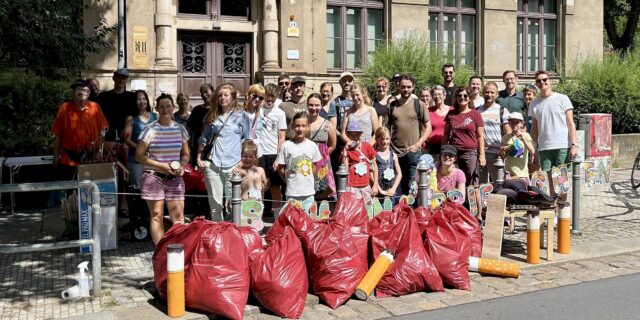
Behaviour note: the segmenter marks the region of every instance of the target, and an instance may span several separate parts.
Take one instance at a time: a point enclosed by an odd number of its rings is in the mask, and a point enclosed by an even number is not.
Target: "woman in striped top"
[[[136,150],[136,160],[144,166],[144,172],[141,178],[141,186],[142,198],[146,200],[151,214],[150,230],[153,241],[156,245],[164,235],[163,216],[165,200],[169,211],[170,219],[173,224],[184,223],[184,182],[182,178],[184,171],[184,166],[188,163],[190,154],[188,144],[189,135],[184,127],[171,120],[175,106],[172,97],[166,94],[161,94],[156,101],[156,109],[159,114],[158,120],[150,124],[142,131]]]

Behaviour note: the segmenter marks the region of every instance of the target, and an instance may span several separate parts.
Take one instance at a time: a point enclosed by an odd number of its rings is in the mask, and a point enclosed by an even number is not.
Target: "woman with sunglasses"
[[[480,113],[476,111],[473,105],[470,101],[470,93],[468,87],[464,86],[460,86],[454,93],[454,109],[449,112],[445,121],[445,128],[443,144],[453,145],[457,150],[458,154],[458,166],[464,172],[466,179],[466,185],[476,184],[478,175],[477,170],[478,164],[482,167],[486,165],[484,142],[484,122]]]
[[[251,124],[252,139],[256,139],[256,127],[260,108],[264,100],[265,92],[265,88],[260,84],[254,84],[249,87],[247,92],[244,104],[244,109],[247,113],[250,119],[252,126]],[[257,155],[260,156],[260,154]]]
[[[175,107],[171,95],[163,94],[156,99],[156,109],[159,115],[158,120],[146,126],[140,135],[140,139],[137,144],[135,158],[144,168],[144,172],[140,178],[142,198],[146,200],[151,214],[150,229],[153,242],[157,244],[164,234],[163,218],[165,202],[169,211],[170,219],[173,224],[184,223],[184,194],[185,188],[183,179],[184,167],[188,163],[190,155],[188,144],[189,136],[184,126],[177,124],[173,119],[173,114]]]

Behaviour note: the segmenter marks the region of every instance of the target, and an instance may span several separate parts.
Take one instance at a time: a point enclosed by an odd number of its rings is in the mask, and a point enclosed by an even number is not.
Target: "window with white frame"
[[[327,0],[326,16],[327,20],[327,70],[336,72],[361,69],[370,59],[377,45],[381,43],[384,38],[383,0]]]
[[[429,0],[429,15],[428,19],[429,39],[430,44],[439,48],[446,49],[446,53],[450,55],[454,60],[456,64],[469,66],[473,68],[475,63],[476,45],[476,25],[477,1],[471,0]]]
[[[517,0],[517,68],[519,72],[528,75],[534,74],[538,70],[555,71],[556,61],[557,0]]]

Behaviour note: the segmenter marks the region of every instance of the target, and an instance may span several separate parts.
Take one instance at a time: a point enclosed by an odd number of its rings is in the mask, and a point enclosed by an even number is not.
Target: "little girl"
[[[374,136],[376,143],[375,148],[377,152],[376,155],[376,163],[378,171],[378,186],[379,198],[390,197],[394,205],[397,201],[397,198],[402,194],[398,188],[402,175],[397,156],[390,148],[391,139],[389,130],[385,127],[379,127],[375,132]]]
[[[288,187],[286,189],[286,196],[287,200],[292,199],[299,200],[302,204],[304,209],[308,212],[314,200],[315,190],[315,182],[313,167],[322,158],[316,143],[306,138],[309,130],[308,117],[305,111],[294,114],[291,124],[294,135],[293,139],[284,142],[278,156],[277,160],[279,173],[285,180]]]
[[[348,168],[347,191],[355,194],[357,197],[365,200],[365,205],[371,205],[372,197],[378,195],[378,172],[376,162],[376,152],[371,145],[367,142],[360,141],[363,131],[359,122],[351,121],[346,128],[346,133],[350,143],[343,148],[342,154],[344,166]],[[373,176],[373,181],[371,184],[371,176]]]
[[[263,189],[267,186],[267,181],[264,169],[260,167],[256,166],[257,154],[258,149],[255,143],[251,140],[246,140],[242,142],[241,165],[238,169],[238,172],[243,179],[241,185],[242,195],[242,199],[246,200],[250,198],[258,200],[262,200],[263,196]]]

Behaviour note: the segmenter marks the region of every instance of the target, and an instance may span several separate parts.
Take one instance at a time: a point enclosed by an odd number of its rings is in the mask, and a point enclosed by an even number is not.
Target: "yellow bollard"
[[[469,256],[469,271],[476,272],[504,277],[518,278],[520,274],[519,264],[511,262],[500,261],[491,259],[486,259],[475,257]]]
[[[392,252],[388,250],[384,250],[379,256],[364,277],[360,282],[356,289],[355,295],[358,299],[366,301],[373,291],[375,287],[388,269],[394,261],[394,257]]]
[[[169,317],[180,317],[185,315],[185,296],[184,273],[184,245],[180,243],[167,245],[167,270],[168,274],[167,285],[167,313]]]
[[[560,207],[558,216],[557,235],[557,239],[558,253],[565,254],[570,254],[570,236],[571,214],[571,208],[568,204]]]
[[[535,210],[528,210],[527,227],[527,263],[532,264],[540,264],[540,220],[539,211]]]

